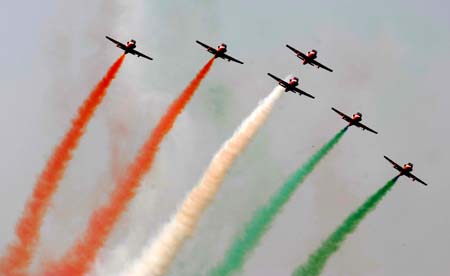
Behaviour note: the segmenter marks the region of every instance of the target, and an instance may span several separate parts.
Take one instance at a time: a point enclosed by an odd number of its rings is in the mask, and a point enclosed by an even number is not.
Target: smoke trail
[[[276,215],[280,212],[282,208],[299,186],[314,169],[315,167],[340,140],[348,128],[344,128],[339,132],[328,142],[321,148],[300,168],[293,174],[289,178],[269,200],[267,204],[258,209],[254,214],[252,218],[245,226],[243,230],[234,240],[231,246],[227,251],[222,261],[214,268],[209,273],[209,275],[220,276],[229,275],[238,271],[241,269],[246,259],[253,250],[259,243],[262,237],[269,228]]]
[[[109,69],[107,73],[79,108],[77,116],[72,121],[70,129],[68,130],[59,144],[54,150],[45,167],[38,178],[31,197],[26,204],[23,214],[16,226],[16,239],[8,248],[5,256],[0,259],[0,274],[9,276],[20,275],[25,275],[30,263],[40,236],[39,232],[43,221],[44,216],[49,206],[52,197],[58,188],[58,184],[64,175],[67,164],[71,160],[73,151],[78,145],[80,139],[84,133],[86,126],[104,97],[108,88],[115,76],[124,60],[125,55],[122,55]]]
[[[209,205],[218,191],[228,171],[239,153],[243,150],[260,127],[265,121],[270,113],[274,104],[283,92],[282,88],[277,86],[241,124],[231,138],[227,140],[215,155],[197,186],[193,188],[170,221],[163,228],[152,244],[144,248],[141,256],[132,264],[126,268],[124,275],[136,276],[153,275],[164,275],[167,271],[170,265],[186,240],[191,236],[202,214]]]
[[[398,177],[395,177],[387,182],[386,184],[370,197],[339,226],[322,244],[314,253],[310,255],[307,262],[303,265],[297,268],[293,275],[298,276],[312,276],[320,274],[331,255],[337,251],[345,240],[348,235],[354,232],[356,228],[365,217],[369,213],[374,210],[383,197],[387,194],[397,181]]]
[[[104,244],[110,233],[122,214],[126,209],[129,203],[134,197],[139,184],[146,172],[151,169],[156,154],[163,139],[171,129],[177,117],[181,113],[212,66],[214,59],[211,59],[199,72],[178,98],[171,104],[154,129],[148,139],[140,149],[134,160],[126,170],[125,176],[117,185],[105,205],[94,211],[89,221],[87,229],[83,235],[63,257],[58,263],[48,266],[44,275],[64,276],[81,275],[85,274],[91,267],[99,250]]]

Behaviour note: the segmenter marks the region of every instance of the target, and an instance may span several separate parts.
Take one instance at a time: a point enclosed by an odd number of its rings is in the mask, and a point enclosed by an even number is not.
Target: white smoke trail
[[[160,276],[165,274],[184,243],[193,233],[202,214],[212,201],[219,189],[228,171],[239,153],[243,150],[260,127],[266,120],[271,111],[274,104],[283,92],[283,87],[277,86],[241,124],[230,139],[226,141],[220,149],[215,155],[200,181],[186,197],[181,206],[171,220],[162,229],[158,236],[147,246],[143,250],[141,256],[126,268],[122,276],[144,276],[149,275],[156,276]]]

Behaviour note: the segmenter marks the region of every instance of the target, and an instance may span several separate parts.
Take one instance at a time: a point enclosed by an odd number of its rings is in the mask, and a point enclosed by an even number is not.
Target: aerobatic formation
[[[32,195],[25,205],[23,213],[16,226],[16,237],[8,246],[0,258],[0,275],[23,276],[32,274],[37,270],[38,275],[51,276],[63,276],[87,275],[91,270],[99,252],[105,244],[114,228],[134,198],[145,175],[151,171],[161,143],[174,125],[178,117],[183,111],[218,58],[244,65],[244,62],[228,54],[228,48],[225,42],[213,47],[197,40],[196,43],[206,49],[212,56],[187,86],[166,110],[137,153],[135,157],[125,169],[124,175],[118,178],[106,202],[93,211],[83,233],[78,234],[73,245],[57,260],[48,260],[32,271],[31,267],[40,238],[40,233],[44,218],[68,166],[89,122],[105,96],[108,88],[121,67],[126,55],[130,54],[150,60],[154,59],[136,49],[138,43],[133,39],[123,43],[106,35],[106,38],[123,51],[122,55],[117,59],[80,107],[69,129],[54,150],[37,180]],[[135,259],[123,264],[123,269],[116,274],[141,276],[148,275],[161,276],[169,273],[172,264],[186,241],[195,234],[196,228],[209,205],[213,202],[235,160],[246,147],[269,116],[277,101],[287,91],[315,99],[315,97],[299,88],[299,78],[294,76],[284,79],[267,72],[270,77],[276,81],[277,85],[242,122],[231,136],[215,154],[198,182],[179,205],[173,206],[174,212],[164,225],[153,225],[160,230],[155,237],[148,237],[148,242],[144,244],[139,255]],[[237,273],[243,268],[246,260],[257,247],[274,220],[306,178],[331,151],[339,142],[352,126],[377,134],[379,133],[362,122],[362,113],[358,112],[350,116],[333,107],[331,109],[339,115],[347,124],[300,166],[263,205],[256,209],[251,218],[234,237],[222,260],[216,264],[212,263],[208,275],[222,276]],[[298,266],[292,275],[319,275],[328,260],[360,223],[379,203],[401,176],[405,176],[424,185],[428,185],[412,173],[413,163],[407,163],[403,167],[384,155],[398,173],[344,220],[342,224],[311,254],[305,264]],[[317,61],[318,51],[313,49],[304,53],[286,43],[287,48],[293,52],[301,61],[301,65],[310,65],[333,73],[333,70]]]

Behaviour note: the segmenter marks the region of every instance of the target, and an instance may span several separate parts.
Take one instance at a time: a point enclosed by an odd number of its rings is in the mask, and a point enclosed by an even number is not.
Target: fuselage
[[[353,125],[361,121],[362,119],[362,114],[358,112],[358,113],[353,114],[351,119],[349,123],[349,126]]]
[[[126,49],[124,50],[125,54],[129,53],[132,50],[136,48],[136,41],[134,39],[130,39],[127,43],[126,45]]]
[[[217,47],[217,52],[215,54],[215,58],[221,57],[225,52],[226,54],[227,49],[227,45],[223,43],[221,44]]]
[[[400,170],[400,175],[404,175],[411,172],[413,169],[413,164],[411,163],[406,163],[408,164],[404,164],[404,165],[401,171]]]
[[[309,51],[308,52],[305,59],[303,60],[302,64],[304,65],[310,63],[310,61],[316,59],[317,57],[317,51],[313,49]],[[301,57],[299,54],[298,57]]]
[[[398,168],[397,169],[399,172],[398,177],[405,175],[405,176],[410,177],[411,177],[410,174],[413,170],[413,164],[411,163],[407,163],[402,166],[404,167]]]
[[[280,81],[279,85],[285,88],[285,92],[292,90],[292,88],[293,88],[297,86],[299,81],[297,77],[293,77],[287,82],[287,86],[285,83],[281,82]]]

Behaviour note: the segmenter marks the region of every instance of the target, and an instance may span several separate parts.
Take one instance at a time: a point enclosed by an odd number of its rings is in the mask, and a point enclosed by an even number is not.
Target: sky
[[[109,35],[119,40],[136,39],[138,49],[154,58],[153,62],[128,56],[74,155],[42,229],[42,238],[33,267],[63,254],[84,228],[91,211],[105,200],[114,183],[114,175],[128,163],[168,105],[181,91],[210,56],[194,42],[199,40],[214,46],[222,42],[228,43],[229,54],[244,61],[244,66],[218,60],[162,145],[153,170],[142,183],[140,191],[99,256],[91,275],[114,275],[139,253],[143,243],[157,232],[189,190],[196,184],[215,152],[275,84],[266,74],[270,72],[281,77],[291,74],[299,76],[301,89],[316,96],[315,100],[286,93],[276,105],[271,117],[233,167],[214,203],[205,214],[194,237],[187,243],[173,265],[170,275],[203,275],[220,259],[235,235],[258,207],[262,205],[287,177],[345,124],[330,108],[334,107],[349,114],[362,111],[366,123],[381,134],[375,135],[352,128],[303,184],[285,207],[247,262],[241,275],[290,275],[345,217],[396,173],[382,157],[386,155],[401,163],[414,162],[416,175],[430,184],[426,187],[402,178],[374,212],[370,214],[328,263],[322,275],[393,275],[447,275],[450,270],[448,245],[450,225],[446,164],[450,163],[450,130],[445,120],[450,116],[447,69],[450,64],[450,9],[448,1],[248,1],[106,1],[50,1],[26,3],[11,1],[0,9],[0,32],[4,42],[0,57],[0,122],[3,128],[0,138],[0,174],[4,179],[0,185],[0,249],[2,253],[13,237],[14,226],[46,160],[66,129],[78,106],[121,52],[103,37]],[[333,73],[302,65],[284,45],[289,44],[303,51],[318,49],[318,60],[334,69]]]

